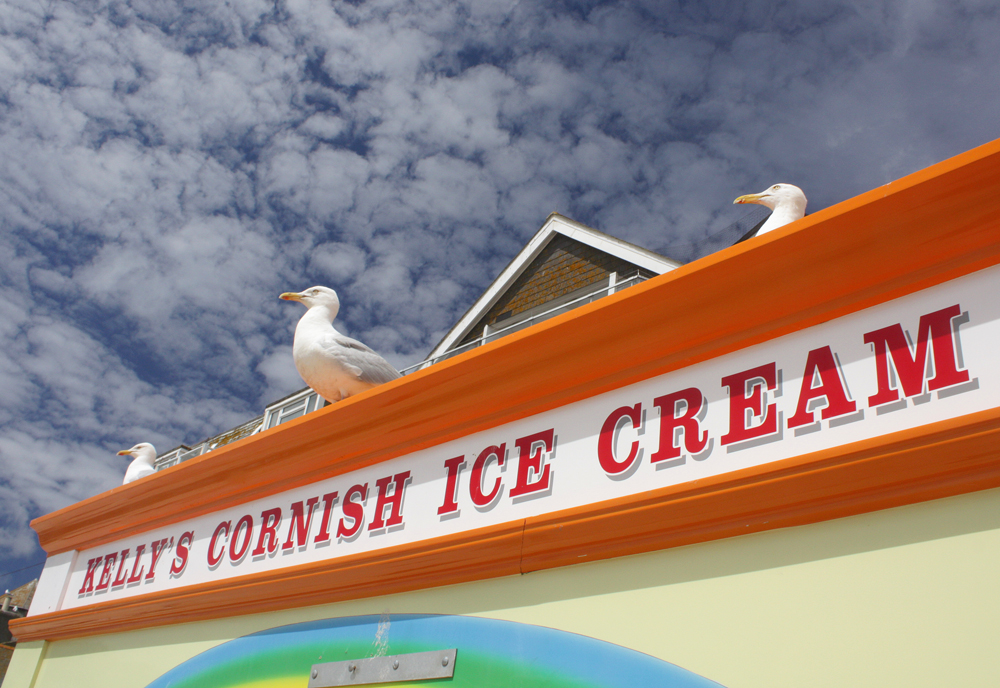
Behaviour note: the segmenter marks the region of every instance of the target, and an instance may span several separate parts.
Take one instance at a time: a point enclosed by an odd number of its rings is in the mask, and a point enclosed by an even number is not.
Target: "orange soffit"
[[[125,628],[242,613],[234,600],[265,585],[276,608],[433,586],[657,549],[835,517],[999,485],[994,451],[1000,403],[1000,299],[1000,146],[997,141],[568,313],[286,424],[33,521],[50,558],[32,617],[15,623],[20,638],[52,638],[101,632],[87,620],[88,610]],[[477,545],[476,532],[496,539],[495,556]],[[394,572],[391,581],[379,578],[377,561]]]

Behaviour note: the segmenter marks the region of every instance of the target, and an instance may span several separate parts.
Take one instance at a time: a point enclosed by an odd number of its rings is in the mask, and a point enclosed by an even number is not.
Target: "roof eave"
[[[662,274],[681,266],[681,264],[635,245],[611,236],[570,219],[554,211],[547,218],[544,224],[520,252],[512,260],[482,295],[466,312],[428,355],[426,360],[441,356],[466,336],[474,324],[493,306],[556,235],[560,234],[627,261],[657,274]]]

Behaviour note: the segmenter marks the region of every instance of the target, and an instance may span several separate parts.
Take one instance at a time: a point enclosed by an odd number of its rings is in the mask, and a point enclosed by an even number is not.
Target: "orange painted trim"
[[[611,296],[261,434],[32,521],[47,553],[86,549],[352,471],[748,347],[1000,263],[1000,139],[805,218],[765,236],[732,247]]]
[[[527,519],[521,566],[525,572],[658,550],[778,528],[797,526],[1000,486],[1000,409],[989,410],[776,462],[631,497]]]
[[[852,515],[1000,486],[1000,409],[993,409],[853,444],[638,495],[436,539],[325,561],[37,616],[10,622],[19,641],[64,639],[394,594],[645,552]]]

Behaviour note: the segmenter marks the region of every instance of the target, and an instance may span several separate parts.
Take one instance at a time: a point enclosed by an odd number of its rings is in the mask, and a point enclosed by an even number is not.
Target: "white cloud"
[[[176,0],[51,5],[11,0],[0,19],[0,389],[0,544],[0,556],[22,561],[37,554],[26,520],[117,484],[125,468],[113,451],[145,438],[164,450],[229,428],[301,385],[288,354],[298,308],[278,301],[279,292],[327,283],[342,295],[340,326],[402,366],[423,356],[554,210],[655,250],[684,251],[733,220],[732,197],[780,180],[802,185],[816,210],[994,138],[1000,93],[989,84],[1000,55],[1000,19],[991,3],[824,3],[691,5],[606,3],[584,9],[527,3],[337,3],[297,0],[276,7],[262,0],[216,3]]]
[[[357,246],[341,242],[326,242],[314,247],[310,254],[310,267],[312,272],[325,275],[327,282],[333,284],[342,284],[351,282],[356,276],[364,271],[367,265],[368,256],[366,252]],[[299,290],[306,289],[310,285],[302,285]]]

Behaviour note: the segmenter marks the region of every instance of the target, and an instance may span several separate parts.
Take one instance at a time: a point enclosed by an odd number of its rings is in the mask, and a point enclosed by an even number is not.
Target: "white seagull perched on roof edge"
[[[767,220],[755,234],[759,236],[804,217],[807,203],[807,199],[803,191],[795,185],[784,183],[778,183],[760,193],[740,196],[733,201],[734,204],[741,204],[750,203],[762,205],[772,209],[772,213]]]
[[[296,367],[306,384],[326,400],[332,403],[400,377],[397,370],[369,347],[338,332],[332,325],[341,305],[335,290],[322,286],[316,286],[299,293],[287,292],[280,295],[280,299],[299,301],[308,308],[296,326],[293,344],[293,356]]]
[[[118,455],[129,455],[135,458],[127,469],[122,485],[127,484],[151,474],[155,472],[154,462],[157,454],[155,448],[149,443],[139,443],[129,449],[117,452]]]

